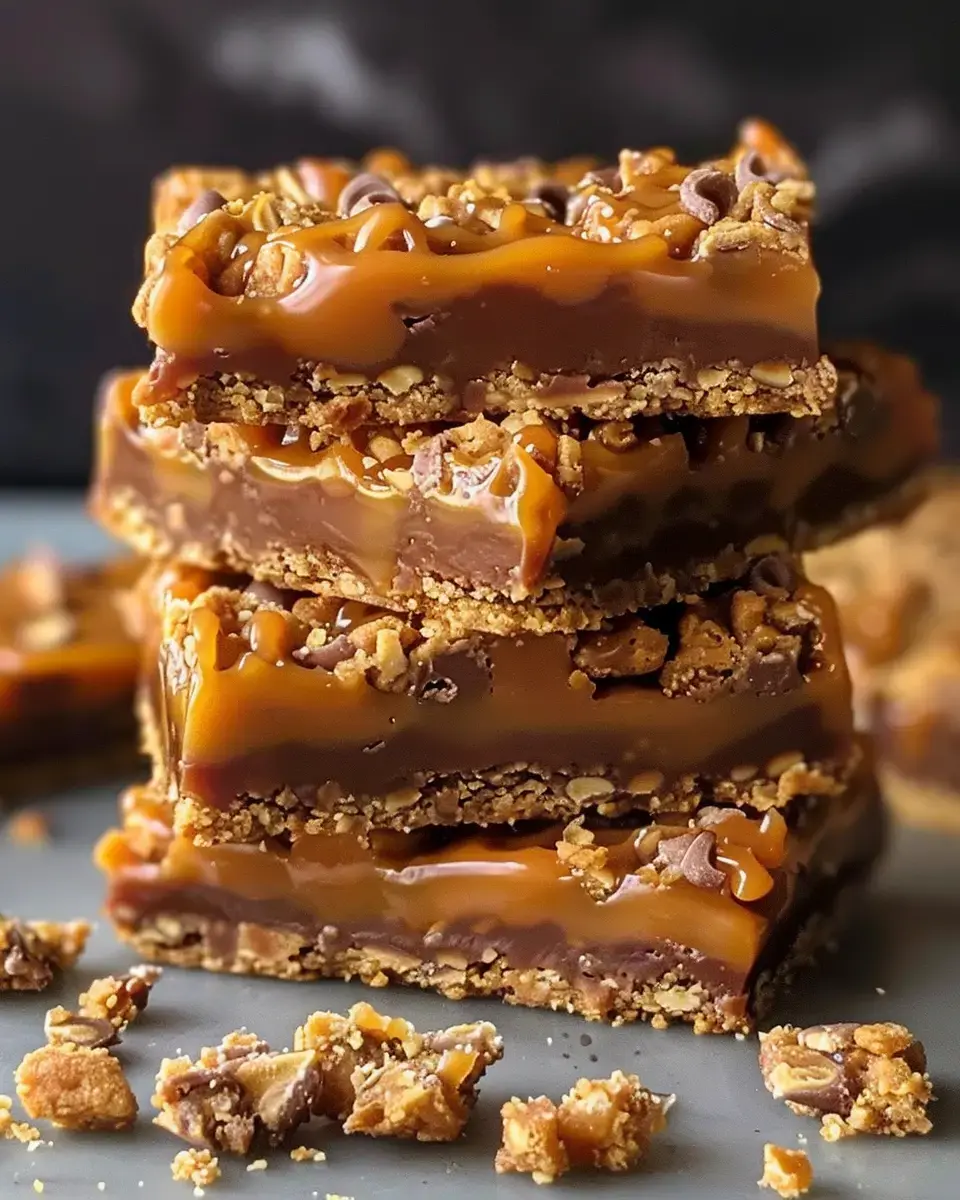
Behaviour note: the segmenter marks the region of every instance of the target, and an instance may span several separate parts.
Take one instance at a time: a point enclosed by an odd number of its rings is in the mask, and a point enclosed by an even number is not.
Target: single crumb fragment
[[[162,975],[162,967],[142,964],[131,968],[127,974],[119,977],[111,976],[95,979],[84,993],[79,995],[79,1012],[84,1018],[108,1020],[118,1032],[123,1030],[142,1013],[147,1006],[152,989]]]
[[[250,1172],[265,1171],[268,1167],[267,1159],[259,1158],[247,1165],[246,1169],[248,1173]]]
[[[38,1179],[34,1179],[32,1185],[33,1189],[36,1194],[41,1194],[44,1192],[45,1188],[44,1182]]]
[[[81,955],[91,930],[89,923],[80,920],[64,923],[44,921],[23,921],[19,919],[0,916],[0,991],[41,991],[50,984],[56,971],[71,967]]]
[[[37,809],[25,808],[12,815],[6,825],[6,835],[8,840],[17,845],[39,847],[48,843],[50,836],[50,827],[49,820],[43,812]]]
[[[290,1157],[294,1162],[301,1163],[308,1162],[321,1163],[326,1161],[326,1153],[321,1150],[301,1145],[295,1148],[290,1151]]]
[[[18,1122],[13,1119],[12,1112],[12,1098],[6,1095],[0,1095],[0,1137],[9,1140],[16,1140],[27,1144],[29,1148],[37,1148],[34,1144],[39,1142],[40,1134],[36,1128],[24,1122]]]
[[[218,1159],[206,1148],[188,1148],[177,1153],[171,1164],[171,1170],[174,1181],[192,1183],[198,1188],[205,1188],[215,1183],[221,1175]]]
[[[758,1182],[759,1187],[772,1189],[784,1200],[794,1200],[808,1192],[813,1182],[813,1171],[808,1157],[804,1151],[781,1147],[772,1143],[767,1143],[764,1147],[764,1163],[763,1176]]]
[[[620,1172],[635,1168],[646,1153],[651,1137],[665,1128],[667,1113],[674,1097],[656,1095],[643,1087],[637,1077],[616,1070],[607,1080],[581,1079],[558,1105],[543,1095],[525,1102],[515,1097],[502,1106],[503,1136],[495,1162],[497,1173],[516,1172],[530,1173],[536,1183],[550,1183],[574,1167]]]
[[[16,1071],[17,1094],[30,1117],[50,1120],[56,1125],[73,1130],[119,1130],[129,1127],[136,1118],[137,1104],[118,1060],[102,1048],[93,1049],[69,1044],[49,1045],[28,1053]]]
[[[760,1068],[766,1087],[777,1099],[783,1099],[795,1113],[822,1118],[821,1136],[830,1141],[862,1133],[900,1137],[912,1134],[925,1135],[933,1128],[926,1110],[932,1095],[924,1048],[903,1025],[892,1023],[867,1024],[837,1023],[800,1029],[784,1025],[761,1035]]]

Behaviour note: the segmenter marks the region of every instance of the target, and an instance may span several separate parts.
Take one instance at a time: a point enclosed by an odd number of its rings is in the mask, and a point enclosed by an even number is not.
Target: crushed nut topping
[[[48,1043],[55,1045],[70,1043],[90,1048],[109,1047],[120,1043],[120,1034],[146,1007],[151,990],[162,974],[162,968],[146,965],[132,967],[127,975],[119,977],[110,976],[96,979],[85,992],[79,996],[77,1013],[58,1005],[47,1012],[44,1027]]]
[[[801,1029],[781,1025],[761,1035],[760,1066],[765,1084],[774,1097],[784,1100],[794,1113],[822,1118],[821,1135],[829,1141],[858,1134],[892,1135],[927,1134],[933,1127],[926,1110],[933,1093],[923,1047],[904,1026],[893,1023],[867,1024],[837,1023]]]
[[[773,1190],[784,1200],[794,1200],[808,1192],[813,1182],[813,1169],[805,1151],[786,1148],[770,1143],[764,1145],[763,1160],[763,1174],[757,1186]]]
[[[0,917],[0,991],[41,991],[51,983],[56,972],[73,966],[83,952],[91,927],[86,921],[75,921],[64,923],[44,921],[23,921],[17,918]]]
[[[636,1077],[616,1070],[607,1080],[581,1079],[557,1104],[544,1095],[524,1102],[515,1097],[502,1106],[502,1143],[495,1160],[497,1173],[518,1172],[531,1174],[537,1183],[550,1183],[571,1169],[582,1168],[618,1172],[633,1170],[645,1155],[651,1138],[666,1127],[666,1116],[674,1098],[649,1092]]]
[[[345,1015],[317,1011],[296,1032],[293,1052],[274,1052],[254,1035],[241,1031],[228,1035],[219,1047],[205,1048],[195,1063],[187,1057],[162,1061],[153,1103],[160,1109],[156,1124],[194,1144],[246,1155],[261,1133],[274,1145],[316,1114],[341,1122],[346,1133],[417,1138],[426,1141],[446,1141],[460,1135],[476,1099],[477,1085],[486,1068],[502,1056],[502,1043],[493,1026],[482,1022],[421,1034],[403,1019],[382,1016],[368,1004],[357,1004]]]
[[[16,1071],[17,1094],[30,1117],[49,1120],[57,1126],[72,1130],[119,1130],[129,1127],[137,1116],[137,1103],[118,1060],[105,1049],[68,1044],[48,1045],[26,1054]]]

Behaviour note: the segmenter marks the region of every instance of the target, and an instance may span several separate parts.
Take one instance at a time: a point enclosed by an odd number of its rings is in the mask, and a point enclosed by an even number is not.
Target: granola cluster
[[[904,1026],[893,1023],[864,1024],[836,1023],[800,1029],[781,1025],[761,1036],[760,1067],[767,1090],[798,1114],[821,1117],[821,1136],[830,1141],[859,1134],[903,1136],[929,1133],[933,1125],[926,1112],[933,1093],[923,1046]]]
[[[16,1079],[18,1097],[31,1118],[48,1120],[57,1126],[71,1130],[121,1130],[133,1124],[138,1110],[136,1100],[125,1077],[121,1064],[104,1047],[92,1048],[65,1043],[45,1046],[27,1054],[17,1068]]]
[[[88,922],[80,920],[65,923],[45,921],[24,921],[17,918],[0,916],[0,991],[43,991],[52,981],[56,972],[72,967],[82,953],[91,930]]]
[[[536,1183],[550,1183],[572,1169],[583,1168],[615,1172],[632,1171],[646,1154],[651,1138],[666,1127],[666,1114],[674,1099],[652,1093],[642,1086],[637,1076],[616,1071],[606,1080],[580,1079],[558,1104],[544,1096],[523,1101],[515,1096],[502,1107],[502,1144],[494,1161],[497,1173],[518,1172],[531,1174]]]
[[[462,1132],[477,1096],[477,1085],[487,1066],[501,1058],[503,1044],[490,1024],[480,1023],[420,1034],[407,1021],[383,1016],[367,1004],[358,1004],[346,1015],[316,1012],[296,1032],[293,1051],[275,1052],[253,1034],[235,1031],[217,1047],[203,1049],[196,1063],[188,1057],[163,1060],[153,1101],[160,1111],[155,1123],[191,1143],[245,1155],[259,1135],[276,1145],[316,1114],[341,1122],[346,1133],[415,1138],[422,1141],[451,1141]]]
[[[58,1006],[47,1012],[44,1027],[48,1043],[55,1045],[70,1043],[91,1048],[114,1046],[120,1042],[120,1035],[140,1014],[146,1008],[151,990],[162,974],[162,968],[149,965],[134,966],[125,976],[111,976],[95,979],[86,991],[79,996],[77,1012]]]

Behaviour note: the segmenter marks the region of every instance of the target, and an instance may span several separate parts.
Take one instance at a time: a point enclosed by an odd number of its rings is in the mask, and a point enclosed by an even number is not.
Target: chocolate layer
[[[695,803],[703,793],[767,805],[783,803],[795,792],[794,777],[822,767],[819,790],[835,786],[852,751],[849,687],[829,596],[803,583],[772,587],[767,598],[745,588],[658,612],[662,630],[636,617],[594,635],[509,638],[430,631],[360,605],[327,613],[315,598],[263,598],[262,584],[245,591],[215,586],[198,571],[163,577],[157,595],[163,627],[159,713],[162,776],[182,802],[177,823],[203,836],[204,822],[232,826],[228,836],[259,839],[259,823],[309,821],[331,828],[352,816],[359,823],[407,828],[422,824],[567,816],[599,803],[616,809]]]
[[[207,196],[183,215],[177,231],[158,231],[147,247],[148,274],[133,312],[159,350],[149,377],[139,386],[136,401],[155,416],[177,419],[176,408],[162,408],[200,378],[239,374],[295,391],[296,419],[323,424],[309,403],[336,398],[335,378],[352,375],[389,391],[392,371],[411,373],[431,391],[432,411],[413,420],[463,411],[514,409],[517,389],[537,405],[588,411],[606,401],[592,386],[632,379],[643,395],[620,398],[633,411],[720,405],[724,380],[696,378],[699,372],[723,369],[741,380],[726,399],[729,411],[817,412],[831,401],[832,372],[819,370],[815,309],[820,284],[810,260],[806,225],[813,190],[798,160],[773,130],[755,123],[729,157],[696,170],[678,165],[671,151],[622,152],[617,169],[586,174],[555,206],[527,193],[530,173],[437,181],[437,191],[402,180],[342,175],[336,192],[313,195],[288,172],[259,195],[228,205],[223,196]],[[272,396],[255,405],[263,422],[291,419]],[[515,383],[503,395],[498,377],[506,372]]]
[[[139,570],[131,559],[86,568],[66,567],[44,552],[8,565],[0,575],[0,764],[16,764],[46,755],[84,753],[109,741],[133,740],[132,698],[139,665],[139,650],[125,632],[120,607]]]
[[[99,463],[92,504],[107,527],[144,552],[173,554],[201,565],[247,571],[278,584],[357,596],[392,607],[427,606],[503,598],[537,607],[541,621],[562,620],[560,611],[579,602],[588,618],[606,587],[650,604],[744,568],[750,547],[761,541],[806,549],[876,516],[936,448],[936,406],[907,360],[864,345],[838,347],[843,366],[838,410],[827,418],[639,419],[584,428],[574,437],[552,422],[528,424],[512,432],[485,420],[441,431],[363,430],[331,446],[311,451],[306,433],[245,426],[151,428],[141,424],[131,397],[139,376],[131,372],[107,380],[101,397]],[[511,610],[489,614],[482,602],[470,607],[484,623],[523,619]]]
[[[228,846],[201,848],[170,834],[164,806],[148,796],[128,800],[125,829],[105,835],[97,855],[110,880],[108,910],[121,935],[159,957],[178,961],[177,928],[203,931],[202,963],[208,967],[296,977],[358,973],[369,981],[397,980],[435,987],[450,995],[499,994],[511,1002],[566,1007],[597,1017],[624,1019],[660,1014],[723,1030],[744,1027],[757,986],[785,955],[810,917],[826,908],[839,887],[874,859],[883,829],[875,787],[864,775],[842,798],[796,802],[789,827],[778,812],[754,819],[732,810],[706,810],[689,824],[665,816],[642,829],[601,829],[575,840],[595,857],[587,863],[557,852],[571,849],[558,828],[439,839],[435,834],[394,838],[365,849],[351,836],[306,835],[293,848]],[[685,843],[706,839],[706,859],[696,871],[677,866]]]

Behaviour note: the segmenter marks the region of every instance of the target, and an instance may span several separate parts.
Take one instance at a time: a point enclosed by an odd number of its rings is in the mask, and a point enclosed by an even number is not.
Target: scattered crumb
[[[253,1161],[246,1167],[247,1172],[265,1171],[268,1167],[268,1163],[266,1159],[261,1158]]]
[[[18,918],[0,917],[0,991],[41,991],[51,983],[57,971],[73,966],[82,953],[91,930],[89,923],[81,920],[64,923],[45,921],[23,921]]]
[[[29,1150],[34,1150],[40,1143],[40,1132],[34,1127],[26,1123],[13,1120],[12,1113],[12,1098],[6,1095],[0,1095],[0,1136],[8,1140],[16,1140],[27,1145]]]
[[[910,1134],[925,1135],[933,1128],[926,1109],[933,1095],[923,1046],[904,1026],[893,1023],[859,1024],[854,1022],[813,1026],[804,1030],[785,1025],[760,1035],[760,1067],[766,1087],[777,1099],[783,1099],[795,1113],[822,1118],[821,1135],[828,1142],[863,1133],[902,1137]]]
[[[881,987],[875,987],[875,993],[881,996],[886,996],[886,989]]]
[[[321,1150],[304,1146],[300,1146],[290,1150],[290,1157],[293,1161],[298,1163],[309,1162],[320,1163],[325,1162],[327,1157],[325,1152]]]
[[[38,1179],[34,1179],[32,1185],[33,1189],[36,1194],[42,1194],[44,1191],[44,1182]]]
[[[574,1167],[619,1172],[633,1169],[645,1155],[651,1137],[666,1126],[666,1114],[674,1098],[657,1095],[642,1087],[637,1076],[616,1071],[606,1080],[581,1079],[557,1105],[545,1095],[525,1102],[515,1097],[500,1109],[503,1123],[502,1144],[494,1162],[497,1173],[522,1172],[531,1174],[536,1184],[550,1183]]]
[[[218,1159],[207,1149],[191,1148],[176,1153],[171,1165],[173,1181],[193,1183],[199,1189],[215,1183],[221,1175]]]
[[[813,1171],[809,1159],[804,1151],[785,1148],[768,1142],[764,1147],[763,1176],[758,1182],[759,1187],[772,1189],[784,1200],[793,1200],[809,1191],[813,1181]]]
[[[50,827],[49,820],[43,812],[36,809],[26,808],[17,812],[8,819],[6,826],[6,836],[9,841],[22,846],[41,847],[50,841]]]
[[[61,1046],[46,1046],[26,1054],[16,1071],[17,1094],[30,1117],[51,1120],[55,1125],[74,1130],[119,1130],[129,1127],[136,1118],[137,1103],[123,1072],[121,1064],[104,1049],[93,1049],[66,1044]]]
[[[106,1190],[106,1185],[104,1181],[98,1181],[97,1186],[98,1190],[102,1192]]]

